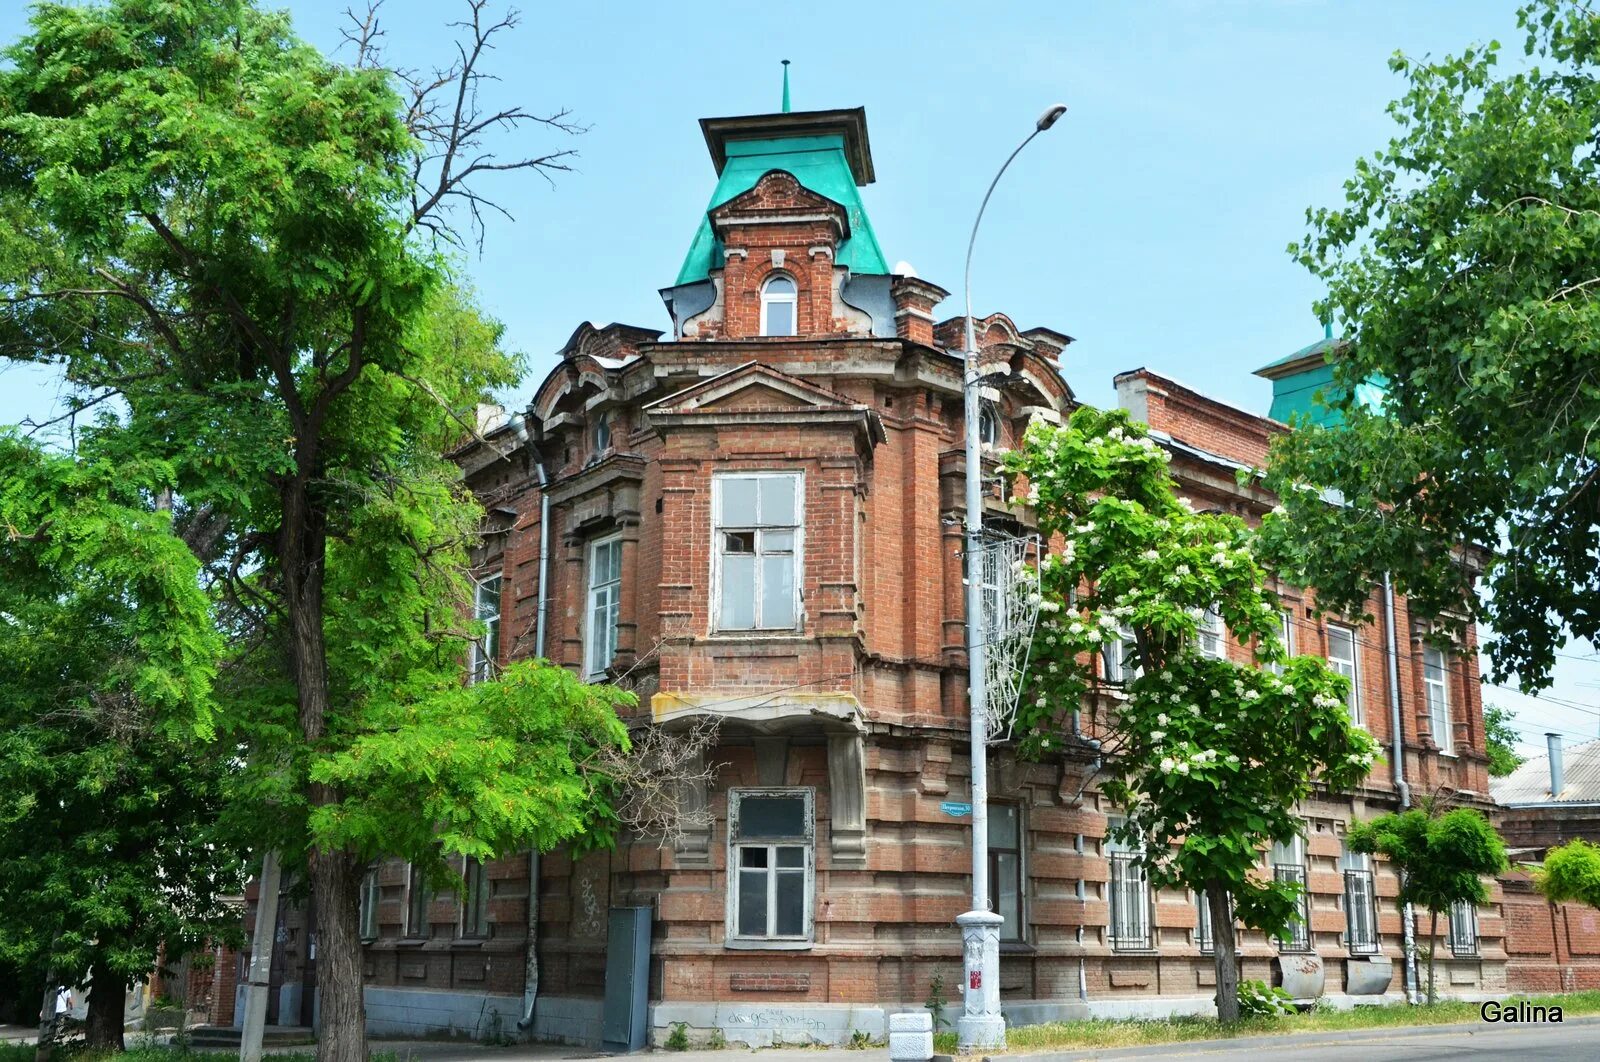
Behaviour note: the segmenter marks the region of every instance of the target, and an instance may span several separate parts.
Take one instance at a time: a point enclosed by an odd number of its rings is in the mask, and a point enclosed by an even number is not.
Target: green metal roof
[[[676,281],[679,285],[706,279],[712,269],[723,266],[723,249],[711,227],[709,212],[754,187],[762,176],[776,169],[791,174],[806,188],[839,204],[846,212],[850,233],[837,250],[835,261],[859,274],[887,274],[889,269],[857,188],[873,181],[873,174],[863,111],[859,108],[848,111],[799,112],[704,120],[702,124],[719,178]]]
[[[1293,418],[1303,417],[1320,426],[1333,427],[1343,423],[1343,415],[1329,405],[1336,397],[1333,362],[1346,341],[1334,338],[1330,327],[1323,338],[1257,370],[1254,374],[1270,379],[1273,384],[1273,396],[1269,414],[1272,419],[1289,424]],[[1385,395],[1385,383],[1382,378],[1374,377],[1355,388],[1355,401],[1370,410],[1379,411]]]

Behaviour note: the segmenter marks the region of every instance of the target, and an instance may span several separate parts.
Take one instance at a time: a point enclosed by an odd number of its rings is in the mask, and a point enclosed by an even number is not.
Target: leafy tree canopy
[[[1409,85],[1388,110],[1400,127],[1388,146],[1357,162],[1341,207],[1308,211],[1309,232],[1290,252],[1328,287],[1318,311],[1345,321],[1348,340],[1336,362],[1336,395],[1323,396],[1344,414],[1334,429],[1306,425],[1275,443],[1268,484],[1284,500],[1285,518],[1268,521],[1265,532],[1279,574],[1318,588],[1323,607],[1359,613],[1376,578],[1389,571],[1416,613],[1486,623],[1495,633],[1488,647],[1497,682],[1515,674],[1528,690],[1546,686],[1564,630],[1591,639],[1600,627],[1600,391],[1600,79],[1600,12],[1576,0],[1538,0],[1519,12],[1532,65],[1505,73],[1496,43],[1437,60],[1396,55],[1390,65]],[[1367,409],[1353,399],[1357,384],[1381,379],[1388,393],[1380,410]],[[1324,505],[1326,487],[1340,492],[1344,505]],[[1487,594],[1476,595],[1473,584],[1480,562]]]
[[[1511,710],[1494,705],[1484,705],[1484,723],[1489,774],[1493,777],[1503,777],[1510,774],[1526,760],[1515,751],[1519,735],[1512,725],[1515,715]]]
[[[217,828],[232,768],[212,737],[217,663],[222,648],[192,554],[171,530],[171,514],[155,508],[157,493],[170,482],[170,468],[159,461],[119,465],[87,445],[76,458],[44,451],[8,433],[0,435],[0,699],[0,959],[62,983],[82,983],[90,971],[115,1001],[114,1032],[120,1043],[122,986],[151,972],[161,948],[171,957],[182,956],[204,940],[237,936],[238,912],[222,901],[244,885],[238,849]]]
[[[1580,839],[1549,850],[1546,854],[1542,867],[1535,872],[1535,886],[1551,902],[1575,901],[1600,909],[1600,846]]]

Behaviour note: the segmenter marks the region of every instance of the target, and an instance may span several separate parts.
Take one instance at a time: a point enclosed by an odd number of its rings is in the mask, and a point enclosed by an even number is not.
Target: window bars
[[[983,610],[981,633],[986,647],[984,680],[986,693],[988,735],[991,742],[1005,741],[1011,737],[1018,701],[1024,681],[1041,601],[1038,568],[1040,542],[1036,536],[990,537],[980,549],[976,566],[969,565],[969,573],[975,569],[981,581]]]
[[[1476,906],[1466,902],[1457,902],[1452,905],[1450,912],[1448,939],[1452,954],[1459,957],[1476,956],[1478,952],[1478,931]]]
[[[1297,901],[1300,919],[1291,923],[1279,940],[1279,949],[1283,952],[1306,952],[1311,951],[1306,870],[1303,864],[1291,864],[1275,863],[1272,868],[1275,880],[1282,882],[1293,882],[1300,885],[1300,892]]]
[[[1373,873],[1365,869],[1345,869],[1343,873],[1346,922],[1346,942],[1351,955],[1367,955],[1378,954],[1380,950],[1376,914],[1376,898]]]
[[[1146,872],[1140,861],[1143,857],[1137,852],[1112,852],[1110,856],[1111,898],[1110,944],[1114,951],[1147,950],[1153,948],[1151,899]]]

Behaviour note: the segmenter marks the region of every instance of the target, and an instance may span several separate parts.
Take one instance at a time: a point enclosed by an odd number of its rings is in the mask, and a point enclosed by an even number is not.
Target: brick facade
[[[406,933],[406,868],[384,866],[366,977],[383,999],[472,1000],[520,1018],[534,989],[533,1033],[593,1042],[604,980],[607,907],[644,905],[654,909],[650,993],[655,1034],[682,1020],[700,1037],[719,1027],[731,1041],[845,1040],[854,1028],[881,1034],[886,1010],[921,1006],[938,976],[954,1017],[963,965],[955,917],[970,905],[970,822],[943,805],[970,799],[961,546],[961,320],[935,321],[944,290],[913,277],[856,277],[834,260],[852,221],[841,207],[779,168],[710,212],[723,257],[709,279],[665,290],[674,332],[580,325],[528,406],[526,443],[505,423],[456,455],[489,514],[476,571],[501,575],[501,662],[538,653],[584,675],[595,636],[588,597],[594,544],[617,538],[622,563],[615,651],[605,673],[640,695],[639,725],[677,726],[708,713],[723,720],[715,780],[702,795],[716,822],[673,848],[642,837],[576,861],[563,851],[543,855],[531,911],[528,856],[493,862],[488,939],[463,940],[455,897],[435,898],[425,934]],[[1153,897],[1150,948],[1120,952],[1109,941],[1111,863],[1104,843],[1109,812],[1085,754],[1022,764],[1004,746],[991,753],[991,800],[1015,807],[1021,841],[1020,934],[1002,947],[1001,995],[1011,1019],[1206,1010],[1212,963],[1196,944],[1197,904],[1186,894]],[[761,473],[799,475],[793,627],[735,631],[719,620],[717,509],[718,481]],[[1278,426],[1141,369],[1116,380],[1123,404],[1163,435],[1181,491],[1196,504],[1258,517],[1273,499],[1234,480],[1237,465],[1259,463]],[[731,803],[748,791],[808,794],[812,819],[805,824],[805,933],[766,943],[738,933]],[[1426,626],[1398,603],[1400,710],[1406,776],[1420,792],[1448,785],[1470,803],[1488,790],[1474,647],[1453,656],[1453,755],[1442,755],[1430,732],[1417,652]],[[1340,836],[1350,820],[1396,807],[1394,783],[1382,766],[1355,795],[1306,802],[1309,953],[1294,960],[1326,971],[1325,993],[1340,998],[1370,969],[1345,948]],[[994,314],[976,323],[1000,447],[1011,446],[1034,417],[1060,418],[1075,402],[1058,364],[1070,337]],[[1358,678],[1367,726],[1388,747],[1393,730],[1382,623],[1359,628]],[[1479,914],[1479,950],[1450,981],[1464,992],[1502,989],[1505,965],[1499,901]],[[796,282],[795,336],[760,336],[762,286],[778,272]],[[1381,953],[1400,956],[1395,876],[1380,864],[1375,875]],[[1300,653],[1326,653],[1326,625],[1298,593],[1283,587]],[[1245,977],[1280,980],[1280,947],[1255,933],[1241,933]],[[1023,519],[996,482],[984,502],[991,523],[1020,529]],[[537,963],[527,963],[531,913]]]

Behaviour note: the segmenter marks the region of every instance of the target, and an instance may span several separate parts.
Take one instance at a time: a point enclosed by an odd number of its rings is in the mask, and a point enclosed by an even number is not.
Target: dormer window
[[[609,413],[601,412],[596,415],[592,422],[590,430],[591,453],[599,455],[611,447],[612,435]]]
[[[797,290],[795,281],[785,274],[774,274],[765,281],[761,289],[760,332],[761,336],[792,336],[796,334],[796,312]]]

